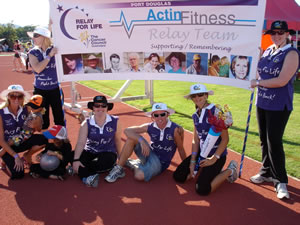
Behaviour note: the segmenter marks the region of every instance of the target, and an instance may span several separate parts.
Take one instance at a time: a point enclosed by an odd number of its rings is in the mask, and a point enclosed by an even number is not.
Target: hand
[[[191,178],[195,178],[194,170],[195,168],[196,163],[190,163],[189,169],[190,167],[190,172],[189,177]]]
[[[42,154],[43,153],[40,153],[36,155],[36,161],[39,162],[40,162]]]
[[[49,55],[51,57],[53,57],[58,51],[59,50],[55,47],[53,47],[50,52]]]
[[[74,164],[72,166],[75,173],[78,173],[79,166],[84,167],[85,167],[80,161],[76,161],[72,163]]]
[[[52,151],[53,150],[48,150],[47,153],[49,156],[56,156],[57,155],[56,152]]]
[[[150,148],[148,144],[145,140],[142,140],[140,143],[142,149],[142,153],[145,157],[149,156],[150,152]]]
[[[24,166],[24,162],[20,159],[22,158],[16,157],[15,160],[15,164],[14,168],[17,172],[23,170]]]
[[[254,80],[253,78],[250,82],[250,86],[251,88],[255,88],[257,86],[255,78]]]
[[[200,167],[205,167],[213,165],[217,160],[217,159],[214,155],[204,160],[200,161]]]

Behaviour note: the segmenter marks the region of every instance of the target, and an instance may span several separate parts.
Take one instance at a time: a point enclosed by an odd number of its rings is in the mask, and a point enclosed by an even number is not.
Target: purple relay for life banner
[[[145,1],[133,2],[129,1],[105,0],[100,3],[96,0],[50,0],[50,15],[53,23],[52,27],[54,44],[60,50],[56,57],[57,63],[57,69],[60,81],[97,80],[177,80],[228,85],[248,89],[250,80],[255,77],[261,36],[263,25],[266,0],[235,0],[223,1],[219,0]]]

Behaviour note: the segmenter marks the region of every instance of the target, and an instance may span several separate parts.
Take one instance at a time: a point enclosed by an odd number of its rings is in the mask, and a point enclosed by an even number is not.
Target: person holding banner
[[[134,169],[134,178],[139,181],[149,181],[156,176],[160,174],[168,168],[177,148],[182,160],[186,159],[186,154],[183,146],[184,134],[183,128],[175,123],[170,121],[169,116],[175,113],[175,111],[168,108],[166,104],[162,103],[155,103],[152,107],[152,111],[146,113],[147,116],[151,117],[153,122],[144,124],[137,126],[126,128],[124,132],[127,137],[126,143],[123,147],[118,163],[111,171],[105,179],[106,181],[111,183],[116,181],[117,179],[126,176],[123,167],[126,165],[133,169]],[[150,137],[151,140],[150,144],[140,135],[146,132]],[[135,160],[131,159],[127,160],[133,152],[133,150],[139,159]]]
[[[285,155],[282,140],[285,128],[292,110],[293,110],[293,96],[294,92],[293,83],[295,80],[297,72],[300,66],[300,55],[299,51],[291,46],[289,39],[289,35],[295,32],[289,29],[286,21],[274,21],[271,25],[271,29],[267,30],[265,34],[270,34],[274,44],[269,47],[263,54],[258,64],[258,69],[257,80],[251,80],[251,88],[258,87],[257,92],[256,104],[257,108],[257,118],[262,151],[262,166],[258,174],[250,178],[251,182],[258,184],[265,182],[273,182],[279,199],[289,198],[289,194],[287,188],[288,179],[285,167]]]
[[[81,125],[79,132],[78,139],[75,149],[74,155],[73,166],[74,172],[78,174],[83,183],[90,187],[97,187],[99,180],[99,173],[111,170],[116,162],[118,156],[121,152],[121,136],[122,130],[119,122],[119,118],[108,114],[108,111],[112,110],[114,104],[107,101],[106,96],[95,96],[92,102],[88,102],[88,108],[93,110],[93,115],[85,120]]]
[[[231,161],[226,169],[222,171],[224,164],[225,166],[227,151],[227,145],[229,140],[228,129],[223,129],[220,134],[215,143],[212,143],[212,148],[206,157],[199,159],[200,155],[202,156],[204,149],[200,149],[207,138],[212,126],[209,122],[209,117],[210,113],[214,114],[216,110],[216,106],[213,104],[208,102],[208,96],[213,94],[213,91],[208,91],[204,84],[195,84],[190,87],[190,93],[184,97],[192,100],[196,107],[196,111],[192,116],[194,123],[194,137],[192,145],[192,154],[183,161],[177,168],[173,175],[173,177],[177,182],[182,183],[191,178],[196,178],[195,174],[198,174],[196,185],[196,192],[200,195],[208,195],[219,187],[226,179],[232,184],[238,177],[237,168],[237,162],[233,160]],[[194,168],[200,167],[197,172]],[[199,160],[201,164],[198,164]]]
[[[55,58],[54,56],[57,52],[57,48],[54,47],[51,42],[51,32],[47,28],[41,27],[36,27],[33,32],[27,32],[28,35],[33,39],[35,47],[29,51],[29,61],[33,70],[35,76],[34,85],[34,94],[39,94],[43,96],[44,106],[46,110],[43,116],[43,121],[44,121],[42,129],[46,129],[50,126],[49,115],[49,108],[51,105],[52,112],[54,119],[54,124],[65,126],[63,107],[62,103],[63,95],[60,90],[57,76]]]

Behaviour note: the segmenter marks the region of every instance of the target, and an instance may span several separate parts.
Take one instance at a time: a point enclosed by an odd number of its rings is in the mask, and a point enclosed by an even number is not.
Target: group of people
[[[176,112],[163,103],[155,103],[146,115],[151,118],[152,122],[124,129],[127,139],[123,147],[121,139],[122,129],[119,118],[108,113],[114,107],[113,103],[108,102],[105,96],[99,95],[86,105],[92,111],[92,115],[83,121],[80,128],[75,150],[71,151],[72,147],[68,141],[63,114],[61,106],[61,93],[58,85],[54,59],[57,49],[50,44],[50,33],[47,29],[37,28],[32,35],[36,47],[30,51],[29,59],[35,74],[34,96],[24,105],[29,96],[20,85],[12,85],[1,93],[1,98],[6,101],[0,108],[0,142],[1,150],[0,155],[5,163],[12,178],[20,178],[24,176],[24,161],[30,164],[31,175],[35,178],[41,176],[62,179],[67,165],[72,165],[73,172],[77,173],[82,182],[88,186],[97,187],[99,180],[99,173],[108,173],[105,179],[109,183],[125,176],[124,166],[127,166],[134,170],[134,178],[140,181],[149,181],[154,177],[160,174],[168,168],[177,149],[182,161],[173,174],[174,181],[182,183],[189,179],[196,179],[196,192],[201,195],[207,195],[214,191],[226,180],[232,183],[237,179],[237,162],[232,160],[225,169],[227,149],[229,138],[228,129],[222,129],[219,136],[206,157],[202,157],[202,147],[212,126],[209,119],[210,115],[216,111],[216,106],[208,101],[208,97],[214,93],[201,84],[193,84],[185,98],[190,99],[195,106],[196,110],[192,117],[194,125],[194,133],[191,154],[187,157],[183,146],[184,138],[183,128],[170,120],[169,116]],[[273,182],[279,199],[290,198],[286,187],[288,180],[285,165],[285,159],[282,139],[284,131],[293,107],[293,83],[300,65],[300,52],[290,45],[288,37],[294,30],[289,30],[286,21],[275,21],[266,33],[270,34],[274,44],[262,54],[258,64],[257,78],[250,81],[251,87],[258,87],[256,103],[263,162],[260,172],[249,179],[252,183],[259,184],[265,182]],[[32,164],[30,157],[40,149],[45,149],[42,154],[54,155],[61,160],[61,167],[54,171],[45,172],[41,166]],[[53,112],[55,126],[47,131],[41,132],[49,127],[49,108],[50,104]],[[31,130],[25,139],[24,124]],[[27,151],[23,161],[18,154],[23,151]],[[132,70],[137,58],[132,55]],[[170,57],[169,61],[175,64],[175,56]],[[130,159],[133,152],[137,155],[137,159]],[[149,143],[142,134],[147,134],[150,139]],[[199,60],[199,56],[195,54],[194,61]],[[41,159],[41,154],[38,154],[37,161]],[[160,58],[153,54],[151,58]],[[46,109],[40,111],[41,106]],[[157,63],[154,59],[153,66]],[[179,67],[181,62],[176,62]],[[40,121],[38,124],[32,121]],[[269,98],[264,96],[274,96]]]

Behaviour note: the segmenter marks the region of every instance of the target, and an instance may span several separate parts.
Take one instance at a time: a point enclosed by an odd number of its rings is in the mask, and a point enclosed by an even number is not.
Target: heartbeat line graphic
[[[157,20],[152,19],[152,20],[147,19],[141,20],[131,20],[129,24],[126,19],[125,14],[121,10],[120,19],[116,21],[111,21],[108,23],[115,24],[117,25],[111,25],[111,27],[121,27],[123,26],[125,30],[128,37],[129,38],[130,38],[132,33],[135,26],[142,26],[161,25],[172,25],[172,24],[160,23],[151,24],[149,23],[158,22],[170,22],[174,21],[176,22],[181,21],[181,17],[180,19],[163,19]],[[173,24],[173,25],[178,25],[178,22],[177,24]]]

